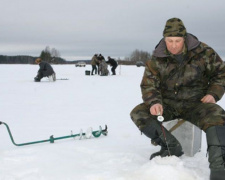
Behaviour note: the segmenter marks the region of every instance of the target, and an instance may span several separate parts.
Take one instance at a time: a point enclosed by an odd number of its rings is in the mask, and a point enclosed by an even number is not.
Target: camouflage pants
[[[213,126],[223,126],[225,122],[225,112],[219,105],[211,103],[191,102],[174,102],[170,100],[168,100],[164,102],[163,107],[163,113],[164,121],[168,121],[173,120],[179,118],[186,120],[195,125],[201,129],[205,131],[210,127]],[[131,118],[133,121],[139,128],[147,123],[146,121],[149,121],[148,123],[152,123],[150,121],[156,121],[157,121],[157,117],[150,114],[150,111],[148,106],[143,103],[137,106],[132,110],[130,114]]]

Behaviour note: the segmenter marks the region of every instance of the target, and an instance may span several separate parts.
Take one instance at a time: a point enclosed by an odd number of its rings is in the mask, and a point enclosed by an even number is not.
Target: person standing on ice
[[[112,75],[116,75],[116,73],[115,69],[116,69],[118,65],[116,61],[114,60],[116,59],[114,59],[109,56],[108,57],[108,61],[106,61],[107,64],[111,64],[110,65],[112,68],[111,67]]]
[[[225,64],[216,52],[206,44],[198,40],[194,35],[187,33],[186,29],[182,21],[177,18],[170,18],[166,23],[163,33],[163,37],[154,50],[152,58],[146,64],[141,86],[142,96],[144,102],[136,106],[130,113],[131,118],[140,131],[152,140],[156,144],[161,146],[161,151],[151,154],[150,159],[159,156],[163,157],[173,155],[178,157],[182,155],[183,151],[181,145],[175,137],[168,131],[167,131],[157,119],[157,115],[162,115],[165,121],[181,118],[197,126],[206,133],[208,148],[210,168],[211,169],[210,180],[225,180],[225,112],[223,108],[216,104],[222,97],[224,93],[225,79]]]
[[[97,64],[99,64],[98,58],[97,54],[93,54],[95,55],[93,56],[91,61],[92,69],[91,75],[94,75],[94,71],[95,73],[96,75],[98,70],[97,69]]]
[[[102,54],[99,54],[98,57],[98,64],[97,62],[98,70],[98,74],[100,74],[100,65],[101,61],[105,61],[104,55],[103,57]]]
[[[39,65],[40,67],[38,71],[37,75],[34,79],[35,82],[40,82],[43,77],[48,77],[52,76],[53,81],[57,80],[56,79],[56,76],[54,71],[51,65],[48,63],[44,61],[43,62],[41,58],[37,58],[35,61],[35,63]]]

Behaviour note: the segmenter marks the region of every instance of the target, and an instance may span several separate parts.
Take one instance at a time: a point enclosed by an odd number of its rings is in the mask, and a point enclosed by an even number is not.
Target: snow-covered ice
[[[206,155],[206,146],[205,133],[203,133],[202,140],[202,147],[201,152],[197,153],[194,157],[189,157],[185,155],[179,158],[175,157],[169,157],[163,158],[157,157],[149,161],[150,154],[159,150],[160,147],[151,146],[149,139],[140,133],[131,120],[129,113],[136,105],[142,102],[140,88],[140,84],[144,70],[144,67],[128,66],[117,67],[117,76],[85,76],[85,70],[92,70],[89,65],[84,68],[75,67],[74,65],[52,65],[58,78],[69,78],[69,80],[59,80],[55,82],[50,82],[45,78],[39,83],[32,82],[38,70],[38,65],[0,65],[0,82],[1,86],[0,91],[0,105],[1,117],[0,121],[7,123],[11,129],[15,142],[19,144],[22,143],[47,139],[52,135],[55,137],[70,135],[71,131],[75,134],[90,127],[97,131],[101,125],[103,127],[108,126],[108,136],[102,135],[98,138],[84,139],[80,140],[71,138],[55,141],[55,143],[44,143],[25,146],[16,146],[12,144],[8,133],[4,125],[0,125],[0,180],[72,180],[76,179],[89,180],[194,180],[207,180],[209,176],[209,164]],[[218,103],[223,106],[225,105],[224,98]]]

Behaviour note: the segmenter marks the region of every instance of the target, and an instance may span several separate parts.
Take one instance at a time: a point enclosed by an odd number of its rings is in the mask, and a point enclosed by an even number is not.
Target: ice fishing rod
[[[105,129],[102,129],[100,125],[99,128],[100,129],[96,131],[92,131],[92,127],[91,129],[90,127],[86,133],[83,133],[82,129],[80,132],[81,133],[75,134],[74,135],[71,131],[71,135],[59,137],[57,137],[55,138],[52,134],[49,139],[37,141],[30,142],[18,144],[16,143],[15,142],[9,127],[6,123],[0,121],[0,125],[5,125],[7,129],[12,142],[15,146],[22,146],[34,144],[47,142],[54,143],[55,140],[57,140],[69,138],[76,138],[74,137],[79,136],[79,140],[80,139],[84,138],[87,139],[91,138],[92,134],[95,138],[98,138],[102,133],[105,136],[107,136],[108,132],[107,129],[107,125],[105,125]]]
[[[160,123],[161,125],[161,127],[163,134],[166,144],[168,151],[170,157],[171,155],[168,144],[165,132],[164,128],[162,124],[163,120],[164,122],[164,117],[161,115],[160,114],[159,112],[157,119]]]
[[[58,80],[70,80],[67,78],[61,78],[59,79],[55,79]]]

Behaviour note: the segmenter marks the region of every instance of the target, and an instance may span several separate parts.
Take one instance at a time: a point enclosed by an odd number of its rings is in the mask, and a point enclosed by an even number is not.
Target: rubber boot
[[[212,127],[211,127],[206,130],[206,134],[208,146],[209,160],[208,158],[210,165],[210,180],[225,180],[225,126],[214,126]]]
[[[178,140],[165,128],[157,121],[150,121],[152,122],[145,125],[145,126],[140,128],[141,132],[145,134],[147,137],[151,138],[154,143],[161,146],[161,150],[158,152],[154,153],[150,156],[150,160],[157,156],[165,157],[174,155],[178,157],[182,155],[183,155],[182,147]]]
[[[35,83],[36,82],[40,82],[40,79],[38,77],[38,76],[34,78]]]
[[[40,72],[39,71],[37,75],[34,79],[35,82],[40,82],[43,77],[43,74]]]

